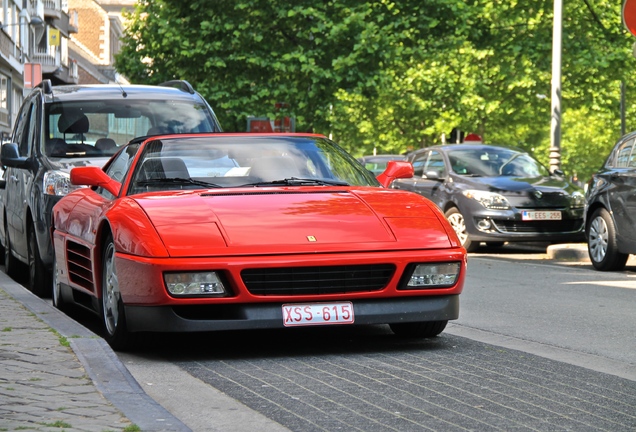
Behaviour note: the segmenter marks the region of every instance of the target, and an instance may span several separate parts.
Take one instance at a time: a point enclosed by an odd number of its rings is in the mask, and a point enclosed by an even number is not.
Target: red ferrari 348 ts
[[[395,334],[413,337],[434,337],[443,331],[449,319],[457,319],[466,270],[466,254],[455,233],[436,206],[418,194],[385,188],[395,178],[412,177],[413,169],[409,162],[393,161],[377,179],[342,148],[321,135],[307,134],[213,134],[157,136],[130,141],[103,168],[81,167],[71,170],[71,183],[84,186],[67,195],[54,207],[52,232],[55,254],[53,301],[60,310],[72,303],[91,309],[102,317],[105,338],[114,349],[128,349],[140,332],[186,332],[326,325],[389,324]]]

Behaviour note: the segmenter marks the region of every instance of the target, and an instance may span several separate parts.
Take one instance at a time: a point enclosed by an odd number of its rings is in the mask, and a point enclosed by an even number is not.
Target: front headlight
[[[510,208],[510,204],[505,197],[501,195],[496,193],[476,190],[466,190],[462,191],[463,195],[470,199],[473,199],[477,201],[483,206],[488,209],[501,210],[505,210]]]
[[[451,263],[435,263],[417,264],[413,266],[413,270],[407,283],[404,289],[435,288],[442,288],[454,286],[457,281],[461,266],[459,262],[453,262]]]
[[[571,198],[571,208],[583,208],[585,204],[585,198],[584,194],[579,191],[576,191],[572,193]]]
[[[215,272],[188,272],[186,273],[164,273],[164,279],[168,292],[174,296],[208,296],[223,297],[229,295],[219,275]]]
[[[61,196],[67,195],[69,193],[74,190],[86,186],[79,186],[73,185],[70,181],[70,176],[68,173],[60,171],[49,171],[44,174],[43,181],[43,187],[44,193],[48,195]]]

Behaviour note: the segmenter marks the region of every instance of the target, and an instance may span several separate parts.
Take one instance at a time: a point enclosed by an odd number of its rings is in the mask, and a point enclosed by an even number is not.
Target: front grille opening
[[[315,295],[378,291],[386,287],[393,276],[396,269],[394,264],[376,264],[372,265],[358,265],[274,268],[246,269],[241,272],[242,280],[250,293],[256,295]]]
[[[498,220],[493,220],[497,230],[504,233],[571,233],[580,231],[582,229],[583,219],[577,219],[575,220],[547,221],[520,221]]]

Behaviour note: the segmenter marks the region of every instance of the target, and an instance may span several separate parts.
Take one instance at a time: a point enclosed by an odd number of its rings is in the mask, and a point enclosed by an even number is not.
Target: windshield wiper
[[[242,186],[270,186],[275,185],[298,186],[314,185],[327,186],[350,186],[347,182],[332,180],[323,179],[290,177],[283,179],[264,182],[250,183]]]
[[[196,180],[189,178],[157,178],[155,179],[150,179],[142,180],[135,183],[140,186],[145,186],[153,184],[161,183],[180,184],[189,184],[203,187],[208,188],[220,188],[224,186],[212,183]]]

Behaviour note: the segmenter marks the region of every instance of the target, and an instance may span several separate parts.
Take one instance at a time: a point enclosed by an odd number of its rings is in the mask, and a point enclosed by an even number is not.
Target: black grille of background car
[[[241,272],[242,280],[250,293],[256,295],[312,295],[375,291],[383,289],[391,279],[395,271],[395,266],[391,264],[377,264],[375,265],[358,265],[315,267],[264,268],[260,269],[246,269]]]
[[[577,220],[546,221],[548,220],[538,221],[520,221],[498,220],[493,220],[497,230],[504,233],[562,233],[577,232],[582,228],[583,220],[581,219],[575,219]]]
[[[67,242],[67,259],[69,280],[74,283],[89,290],[93,291],[93,274],[89,248],[79,244],[71,242]]]

